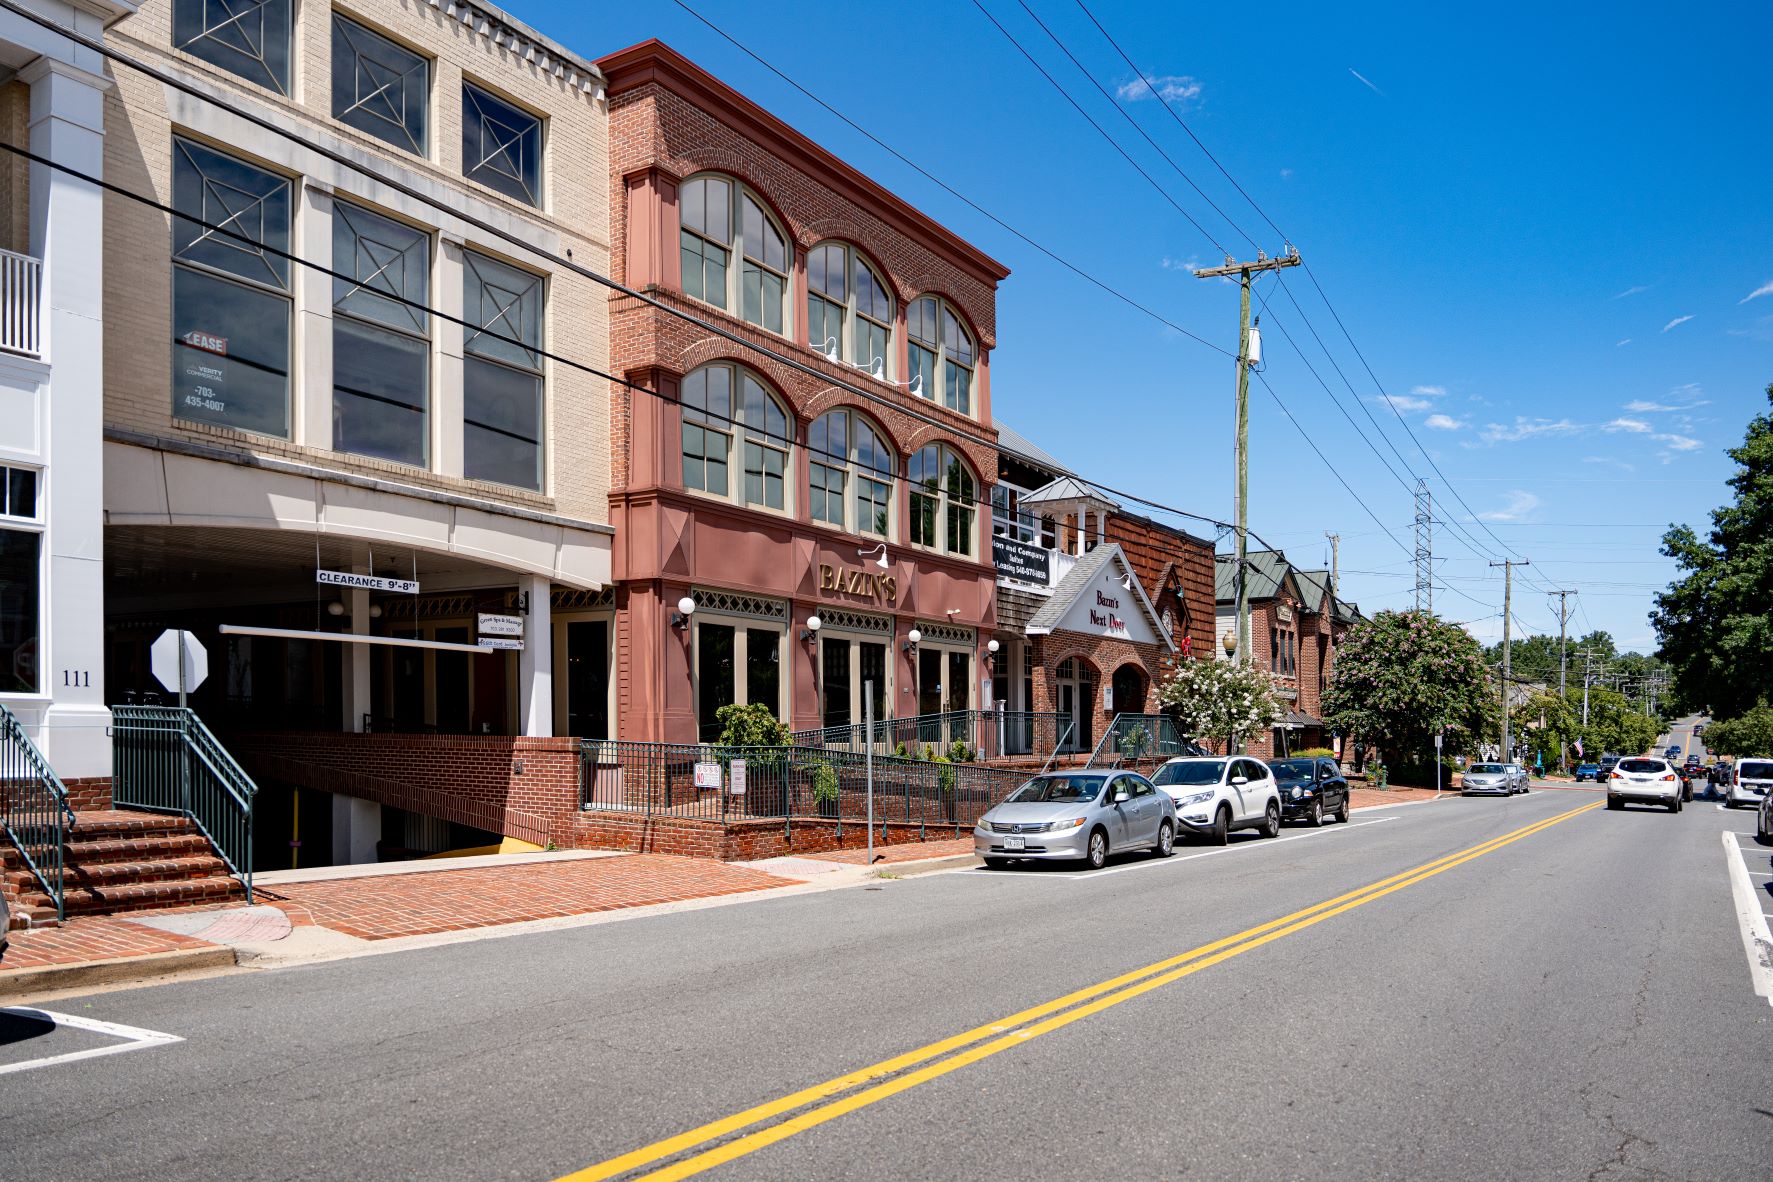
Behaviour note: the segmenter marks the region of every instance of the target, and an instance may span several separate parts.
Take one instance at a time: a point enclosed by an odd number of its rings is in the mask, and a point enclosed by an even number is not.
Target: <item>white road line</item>
[[[1740,853],[1731,841],[1728,833],[1722,837],[1732,892],[1755,992],[1773,1005],[1773,937]]]
[[[1285,842],[1327,835],[1393,821],[1395,816],[1335,826],[1276,839],[1243,841],[1235,845],[1164,859],[1152,859],[1098,870],[1075,873],[1058,873],[1034,870],[1002,871],[979,867],[967,868],[953,873],[1004,878],[1020,877],[1047,880],[1088,881],[1127,871],[1174,865],[1214,855],[1271,848]]]
[[[0,1008],[0,1013],[48,1022],[58,1027],[82,1030],[123,1041],[115,1044],[15,1063],[0,1064],[1,1075],[185,1041],[180,1036],[68,1014],[26,1007]]]

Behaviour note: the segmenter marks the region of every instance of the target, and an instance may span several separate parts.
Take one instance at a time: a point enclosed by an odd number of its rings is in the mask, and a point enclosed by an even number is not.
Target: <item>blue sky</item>
[[[1650,648],[1650,596],[1673,572],[1655,546],[1668,521],[1695,522],[1726,496],[1727,457],[1773,380],[1773,117],[1765,100],[1765,47],[1773,42],[1773,8],[1630,4],[1486,6],[1479,17],[1433,5],[1186,6],[1090,0],[1090,8],[1141,68],[1178,100],[1187,123],[1302,252],[1380,383],[1471,512],[1460,506],[1399,423],[1302,269],[1288,271],[1285,292],[1263,280],[1266,378],[1380,523],[1346,492],[1259,386],[1252,386],[1251,527],[1307,566],[1326,559],[1325,530],[1341,533],[1345,592],[1369,610],[1410,604],[1412,502],[1403,485],[1428,475],[1438,510],[1476,539],[1469,548],[1451,523],[1437,527],[1438,610],[1488,639],[1500,634],[1502,543],[1533,560],[1515,590],[1516,626],[1555,632],[1555,613],[1542,588],[1577,589],[1572,629],[1607,628],[1624,647]],[[1003,220],[1191,332],[1235,349],[1236,289],[1188,273],[1221,254],[1101,139],[969,0],[862,5],[691,0],[697,9],[795,79]],[[562,42],[594,56],[656,35],[1005,262],[1014,272],[1000,292],[992,384],[997,413],[1081,472],[1171,505],[1222,518],[1230,515],[1233,366],[1225,357],[1097,291],[875,147],[668,0],[611,7],[525,0],[512,10]],[[1099,95],[1014,0],[981,1],[1209,233],[1244,258],[1253,250],[1119,116],[1128,112],[1238,226],[1272,254],[1284,244],[1142,87],[1073,0],[1026,0],[1112,96]],[[1339,397],[1333,400],[1281,335],[1285,330]]]

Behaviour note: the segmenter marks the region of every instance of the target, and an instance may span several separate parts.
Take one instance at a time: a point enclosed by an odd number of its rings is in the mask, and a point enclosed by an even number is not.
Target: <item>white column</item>
[[[319,449],[333,449],[333,346],[332,323],[333,279],[317,269],[301,266],[291,266],[298,320],[297,370],[292,381],[292,433],[295,442]],[[333,192],[330,186],[309,180],[301,186],[299,215],[296,219],[295,236],[301,256],[322,267],[332,267]]]
[[[381,806],[375,802],[334,793],[332,797],[332,864],[337,865],[352,865],[376,862],[377,858],[376,844],[380,836]]]
[[[1097,545],[1105,544],[1105,533],[1106,511],[1098,509],[1096,514],[1097,528]]]
[[[93,185],[35,163],[30,178],[31,252],[43,260],[42,351],[50,366],[43,501],[46,508],[44,553],[46,566],[39,662],[39,688],[53,698],[45,713],[45,753],[63,779],[111,776],[110,714],[105,705],[102,469],[103,425],[103,314],[102,195]],[[38,58],[17,75],[30,86],[29,142],[32,152],[90,175],[101,176],[104,170],[104,98],[109,79],[58,60]]]
[[[542,576],[525,576],[519,583],[519,590],[528,597],[529,611],[524,623],[524,646],[519,655],[518,695],[521,734],[531,737],[548,737],[553,735],[553,644],[551,614],[551,580]]]
[[[458,478],[464,476],[464,376],[463,345],[465,333],[460,324],[438,317],[433,320],[438,360],[432,406],[433,469],[444,475]],[[441,238],[434,301],[440,312],[457,317],[462,317],[464,280],[463,244],[461,238],[445,233]]]

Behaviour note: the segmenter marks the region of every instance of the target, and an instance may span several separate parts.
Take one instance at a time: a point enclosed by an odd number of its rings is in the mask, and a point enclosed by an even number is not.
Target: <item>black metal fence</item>
[[[113,709],[113,801],[121,806],[183,815],[192,819],[246,889],[248,903],[252,901],[252,816],[256,785],[192,710],[175,707],[114,705]]]
[[[876,753],[918,759],[926,753],[947,754],[956,742],[965,745],[974,758],[987,759],[1009,756],[1050,756],[1056,750],[1070,750],[1076,732],[1067,714],[1018,711],[962,710],[875,721],[871,728],[864,724],[798,731],[790,735],[792,745],[860,753],[872,746]]]
[[[746,747],[588,740],[581,742],[581,809],[590,812],[614,812],[713,821],[821,819],[863,823],[868,819],[867,753],[804,746]],[[1028,778],[1025,772],[960,763],[876,755],[873,760],[873,815],[876,823],[967,828]]]
[[[0,822],[7,838],[22,856],[25,866],[44,893],[55,903],[59,919],[65,915],[63,859],[65,836],[74,819],[62,783],[16,717],[0,703]]]

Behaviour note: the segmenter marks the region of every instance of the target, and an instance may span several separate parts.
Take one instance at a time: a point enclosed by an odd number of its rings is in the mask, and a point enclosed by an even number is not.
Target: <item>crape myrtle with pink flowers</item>
[[[1491,704],[1491,685],[1478,641],[1462,628],[1419,611],[1383,611],[1353,626],[1336,650],[1331,675],[1322,700],[1322,718],[1332,731],[1377,749],[1388,766],[1431,766],[1435,733],[1445,734],[1443,755],[1470,752],[1483,732]]]

